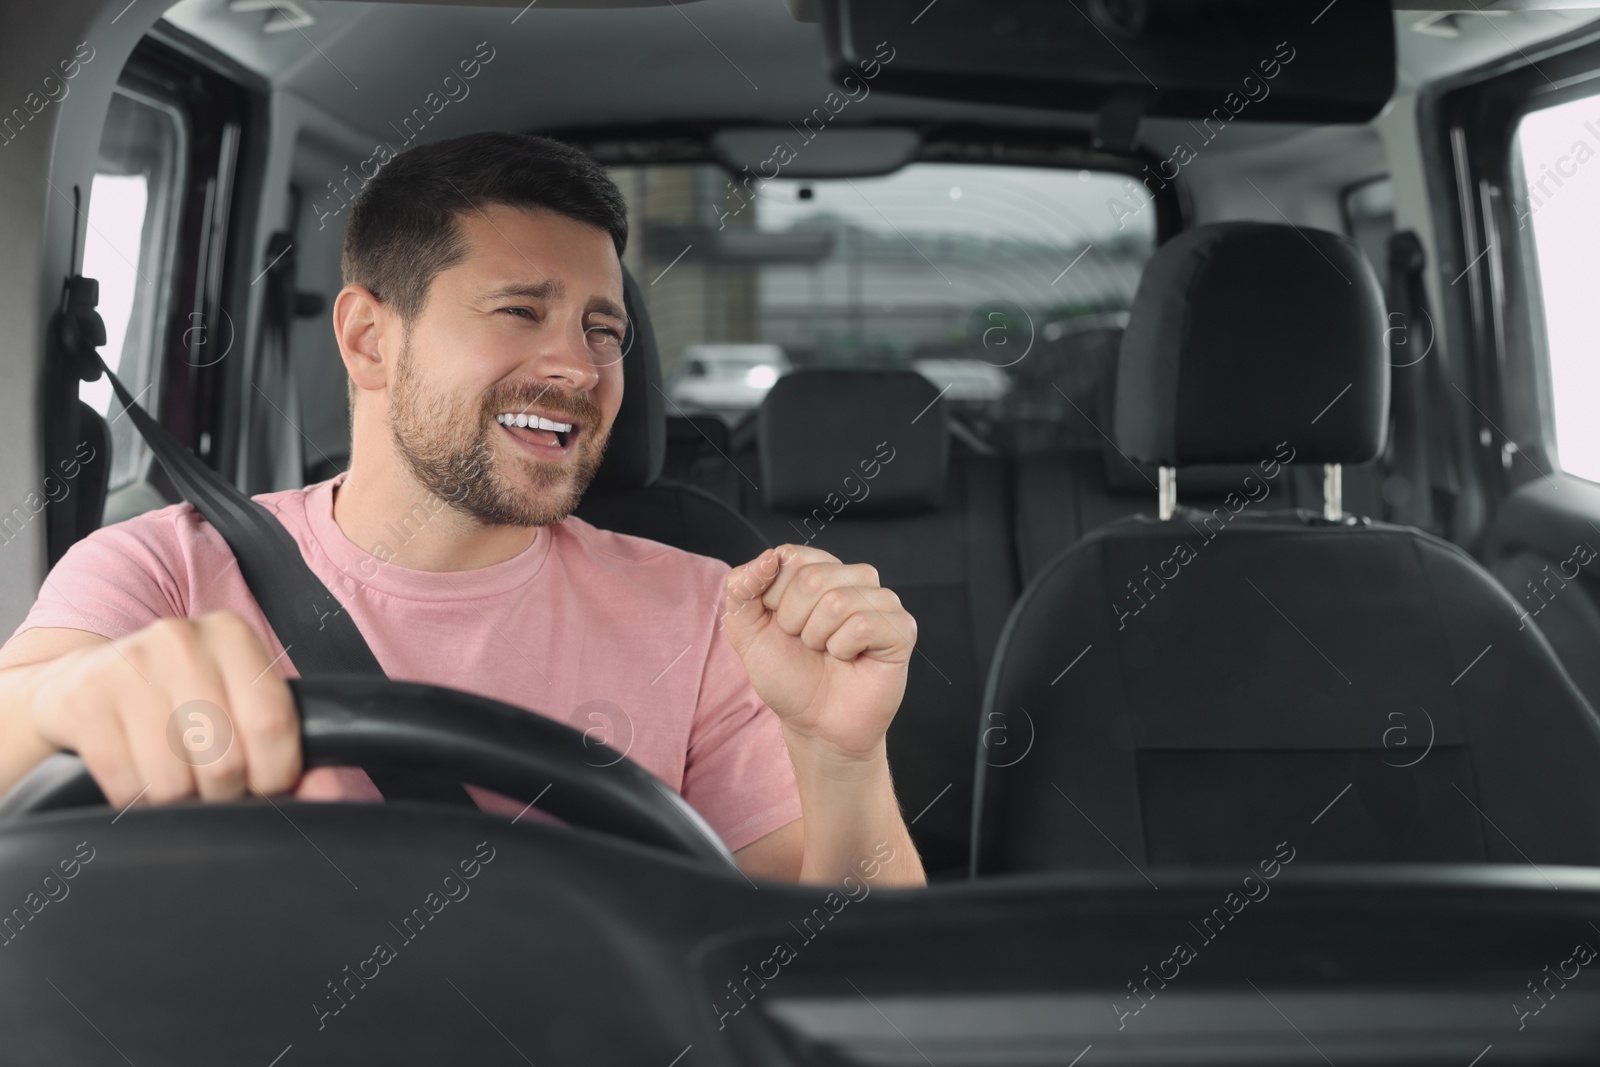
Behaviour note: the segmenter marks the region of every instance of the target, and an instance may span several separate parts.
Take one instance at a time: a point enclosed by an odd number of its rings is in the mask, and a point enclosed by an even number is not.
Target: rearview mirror
[[[1386,0],[1037,0],[819,0],[832,77],[848,91],[852,83],[875,77],[875,90],[977,102],[1093,112],[1112,104],[1142,115],[1290,122],[1364,122],[1374,117],[1392,95],[1395,73],[1393,13]]]

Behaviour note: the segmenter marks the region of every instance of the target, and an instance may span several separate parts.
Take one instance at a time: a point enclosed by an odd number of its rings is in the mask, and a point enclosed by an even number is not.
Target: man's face
[[[561,215],[494,205],[459,216],[457,224],[470,247],[465,259],[434,277],[421,315],[410,326],[389,390],[390,427],[397,452],[425,488],[485,525],[538,526],[560,521],[572,512],[598,468],[623,395],[622,344],[626,329],[621,268],[608,233]]]

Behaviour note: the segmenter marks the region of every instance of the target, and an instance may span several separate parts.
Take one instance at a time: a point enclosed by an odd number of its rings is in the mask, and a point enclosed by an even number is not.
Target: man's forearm
[[[24,662],[14,666],[0,666],[0,794],[6,793],[56,749],[40,737],[32,723],[30,712],[38,675],[49,666],[47,662]],[[8,657],[0,657],[1,664]]]
[[[894,795],[888,763],[881,746],[871,758],[843,757],[820,742],[784,730],[796,776],[803,811],[804,851],[799,881],[811,884],[833,884],[850,874],[860,877],[863,863],[872,863],[892,854],[893,859],[882,862],[877,884],[893,886],[920,886],[926,884],[924,871]],[[879,852],[885,843],[892,852]]]

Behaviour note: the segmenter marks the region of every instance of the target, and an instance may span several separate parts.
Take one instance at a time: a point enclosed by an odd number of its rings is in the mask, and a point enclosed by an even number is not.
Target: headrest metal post
[[[1176,467],[1160,466],[1158,470],[1159,485],[1158,490],[1159,516],[1162,521],[1170,520],[1175,513],[1176,503]]]
[[[1344,514],[1342,506],[1342,465],[1337,463],[1324,464],[1324,484],[1323,489],[1325,518],[1331,521],[1336,521],[1342,518]]]

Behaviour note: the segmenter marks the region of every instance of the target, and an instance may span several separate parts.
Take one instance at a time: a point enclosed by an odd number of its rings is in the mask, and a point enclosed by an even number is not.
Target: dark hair
[[[343,239],[342,266],[344,283],[364,285],[409,323],[422,311],[430,284],[437,274],[460,261],[468,250],[455,217],[488,204],[547,210],[599,228],[610,235],[620,258],[628,237],[626,203],[619,189],[594,160],[571,145],[546,137],[523,133],[480,132],[406,149],[382,166],[354,198]]]

